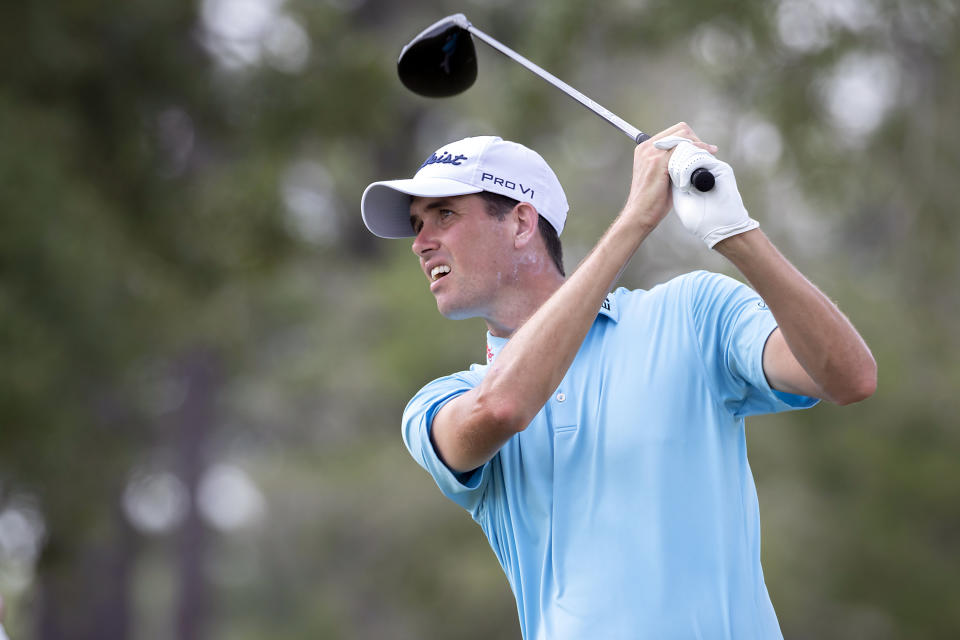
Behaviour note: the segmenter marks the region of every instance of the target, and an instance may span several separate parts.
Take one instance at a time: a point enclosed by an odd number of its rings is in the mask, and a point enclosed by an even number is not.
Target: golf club
[[[471,34],[518,63],[559,89],[620,130],[638,145],[651,137],[593,100],[472,25],[463,14],[454,14],[437,21],[418,35],[402,49],[398,62],[398,74],[403,84],[414,93],[428,97],[447,97],[459,94],[473,85],[477,75],[477,58]],[[695,188],[702,192],[710,191],[716,182],[714,176],[705,168],[697,168],[690,177]]]

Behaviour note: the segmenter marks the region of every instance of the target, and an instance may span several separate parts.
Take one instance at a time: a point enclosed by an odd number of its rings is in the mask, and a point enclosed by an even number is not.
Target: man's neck
[[[522,287],[513,288],[498,301],[498,307],[490,317],[484,318],[489,332],[495,337],[509,338],[528,319],[536,312],[539,308],[564,283],[564,277],[558,273],[553,275],[536,278]]]

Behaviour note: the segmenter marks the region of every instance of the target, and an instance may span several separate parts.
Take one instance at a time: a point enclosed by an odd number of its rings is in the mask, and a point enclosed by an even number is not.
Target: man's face
[[[416,235],[412,247],[419,260],[441,313],[448,318],[457,319],[472,317],[490,318],[494,315],[497,290],[515,277],[512,261],[512,243],[510,218],[500,221],[487,213],[485,201],[478,195],[440,197],[414,197],[410,208],[412,225]]]

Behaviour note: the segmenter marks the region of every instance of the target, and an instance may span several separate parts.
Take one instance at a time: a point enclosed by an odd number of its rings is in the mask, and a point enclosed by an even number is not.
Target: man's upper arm
[[[816,395],[809,395],[815,388],[784,342],[772,313],[757,293],[745,285],[729,277],[705,272],[696,272],[685,277],[685,292],[693,311],[692,318],[700,343],[703,358],[719,398],[733,414],[741,417],[807,407],[816,403]]]
[[[423,387],[409,402],[403,413],[402,432],[404,442],[414,459],[432,476],[443,494],[472,513],[478,506],[486,475],[486,467],[480,472],[469,474],[460,473],[450,467],[441,457],[433,439],[433,430],[437,427],[437,417],[480,382],[480,375],[473,371],[455,374],[435,380]]]
[[[763,353],[763,370],[768,382],[772,388],[783,392],[811,397],[823,398],[823,392],[816,383],[807,373],[794,356],[779,328],[777,328],[768,336]]]

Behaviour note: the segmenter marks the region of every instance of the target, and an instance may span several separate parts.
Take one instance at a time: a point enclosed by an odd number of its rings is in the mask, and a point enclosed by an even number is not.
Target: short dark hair
[[[549,255],[561,275],[565,276],[563,261],[562,245],[556,230],[543,216],[538,216],[538,230],[545,243]],[[520,201],[500,194],[484,191],[477,194],[484,199],[487,211],[489,215],[501,221]]]

